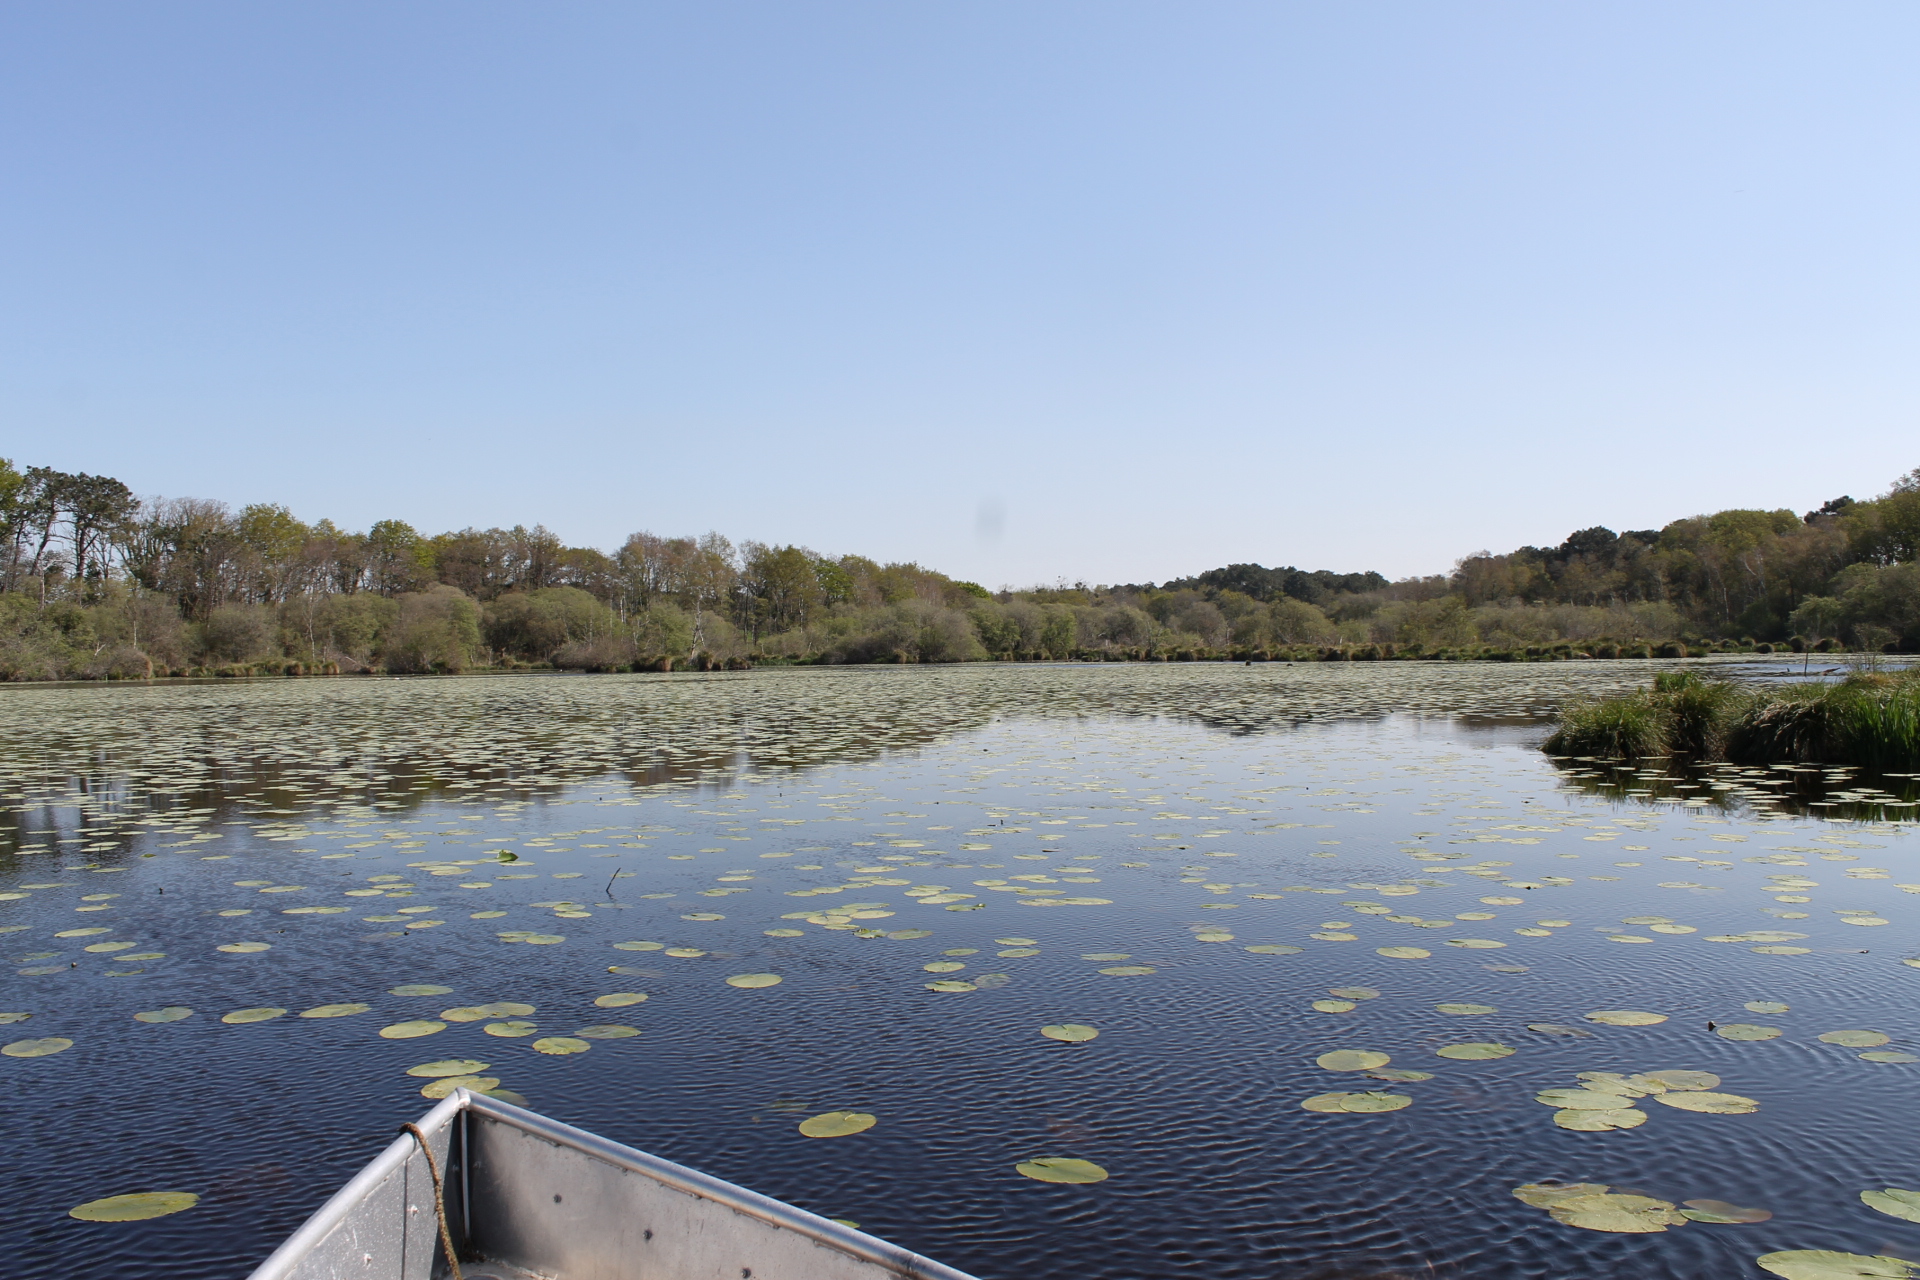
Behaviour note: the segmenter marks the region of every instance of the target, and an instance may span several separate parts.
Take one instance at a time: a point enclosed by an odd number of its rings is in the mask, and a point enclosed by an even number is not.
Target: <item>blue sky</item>
[[[122,477],[140,493],[277,502],[354,527],[395,516],[424,529],[543,522],[571,541],[613,547],[631,530],[705,531],[920,562],[990,584],[1162,579],[1232,561],[1427,574],[1476,549],[1551,542],[1594,522],[1628,529],[1730,505],[1811,507],[1844,491],[1864,498],[1920,462],[1918,9],[1906,4],[956,3],[76,3],[0,10],[0,455]]]

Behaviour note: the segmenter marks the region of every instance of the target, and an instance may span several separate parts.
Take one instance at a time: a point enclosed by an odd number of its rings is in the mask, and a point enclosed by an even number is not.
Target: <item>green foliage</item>
[[[1554,733],[1547,739],[1543,749],[1555,755],[1627,758],[1664,754],[1666,747],[1666,720],[1662,709],[1646,693],[1616,698],[1576,702],[1563,709]]]

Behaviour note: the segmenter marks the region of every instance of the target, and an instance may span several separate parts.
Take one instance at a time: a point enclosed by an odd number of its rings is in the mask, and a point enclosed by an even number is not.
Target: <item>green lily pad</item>
[[[372,1006],[362,1003],[337,1003],[319,1006],[302,1012],[297,1016],[309,1019],[318,1019],[348,1016],[369,1011]]]
[[[1471,1042],[1443,1046],[1435,1051],[1438,1056],[1454,1060],[1475,1061],[1499,1059],[1514,1054],[1517,1050],[1510,1046],[1495,1042]]]
[[[1694,1222],[1714,1224],[1750,1224],[1770,1220],[1773,1216],[1771,1211],[1760,1208],[1745,1207],[1714,1199],[1691,1199],[1682,1202],[1685,1207],[1681,1209],[1682,1214]]]
[[[1907,1280],[1915,1275],[1916,1265],[1899,1258],[1876,1255],[1864,1255],[1828,1250],[1787,1250],[1767,1254],[1754,1259],[1761,1268],[1786,1280]]]
[[[1920,1222],[1920,1192],[1897,1188],[1887,1188],[1880,1190],[1863,1190],[1858,1195],[1863,1203],[1881,1213],[1912,1222]]]
[[[1111,976],[1140,976],[1154,973],[1158,970],[1154,966],[1139,965],[1121,965],[1098,969],[1099,974]]]
[[[1744,1007],[1747,1011],[1760,1014],[1781,1014],[1789,1011],[1789,1005],[1775,1001],[1751,1001],[1745,1003]]]
[[[442,1099],[463,1088],[476,1093],[485,1093],[499,1087],[501,1083],[498,1077],[470,1075],[435,1078],[419,1090],[421,1096],[431,1099]]]
[[[1068,1158],[1048,1157],[1032,1159],[1015,1164],[1016,1171],[1026,1177],[1043,1182],[1081,1184],[1096,1183],[1108,1179],[1108,1172],[1099,1165],[1084,1160]]]
[[[1040,1028],[1040,1034],[1048,1038],[1067,1043],[1082,1043],[1090,1041],[1099,1035],[1098,1030],[1090,1025],[1080,1024],[1051,1024]]]
[[[1757,1100],[1734,1094],[1710,1091],[1672,1092],[1655,1096],[1656,1101],[1673,1108],[1700,1113],[1715,1114],[1749,1114],[1760,1109]]]
[[[223,1015],[221,1021],[228,1024],[247,1024],[276,1019],[285,1015],[289,1010],[275,1007],[255,1007],[233,1011]]]
[[[595,1024],[578,1029],[574,1035],[584,1039],[619,1039],[636,1037],[643,1033],[637,1028],[621,1024]]]
[[[731,976],[725,979],[726,984],[733,987],[745,989],[762,989],[777,985],[783,981],[781,975],[766,973],[752,973]]]
[[[1868,1030],[1842,1030],[1823,1033],[1817,1037],[1820,1041],[1836,1045],[1859,1048],[1873,1048],[1889,1043],[1890,1037],[1880,1032]]]
[[[1647,1112],[1632,1108],[1617,1108],[1600,1110],[1571,1108],[1555,1111],[1553,1122],[1561,1128],[1583,1132],[1601,1132],[1638,1127],[1646,1122]]]
[[[1469,1003],[1443,1003],[1434,1006],[1438,1012],[1459,1016],[1473,1016],[1491,1014],[1497,1012],[1497,1008],[1493,1006]]]
[[[1584,1229],[1612,1233],[1647,1233],[1664,1232],[1669,1226],[1684,1225],[1687,1221],[1670,1202],[1639,1195],[1616,1193],[1597,1193],[1562,1199],[1549,1208],[1550,1215],[1564,1224]]]
[[[1667,1015],[1631,1010],[1600,1010],[1584,1015],[1588,1021],[1613,1026],[1646,1026],[1666,1022]]]
[[[1901,1051],[1876,1050],[1862,1053],[1858,1056],[1863,1060],[1884,1063],[1907,1063],[1920,1062],[1920,1055]]]
[[[16,1041],[0,1047],[0,1055],[18,1058],[35,1058],[51,1056],[73,1047],[74,1041],[64,1037],[47,1037]]]
[[[407,1069],[406,1074],[416,1077],[429,1078],[436,1078],[473,1075],[483,1071],[489,1066],[488,1062],[466,1059],[458,1060],[443,1060],[416,1065]]]
[[[1377,989],[1360,986],[1329,989],[1329,994],[1338,998],[1357,1001],[1371,1000],[1380,997],[1382,993]]]
[[[1735,1041],[1761,1041],[1775,1039],[1783,1034],[1783,1029],[1776,1027],[1742,1023],[1719,1024],[1715,1028],[1715,1034],[1725,1039]]]
[[[596,997],[593,1002],[599,1008],[618,1008],[631,1006],[645,1001],[649,998],[645,993],[619,992]]]
[[[1663,1085],[1669,1090],[1684,1091],[1702,1091],[1716,1089],[1722,1082],[1720,1077],[1710,1072],[1668,1069],[1644,1073],[1646,1077]]]
[[[392,1039],[412,1039],[434,1034],[445,1029],[447,1025],[445,1022],[428,1019],[419,1019],[400,1022],[381,1028],[378,1034],[381,1038]]]
[[[454,988],[435,984],[404,984],[390,989],[391,994],[408,997],[441,995],[450,993]]]
[[[160,1009],[140,1012],[132,1015],[135,1020],[151,1024],[162,1024],[178,1021],[191,1016],[194,1012],[191,1008],[182,1006],[171,1006]]]
[[[512,1019],[486,1023],[482,1030],[488,1035],[505,1038],[517,1038],[534,1034],[537,1030],[537,1024],[526,1020]]]
[[[149,1220],[180,1212],[195,1206],[199,1198],[195,1192],[141,1192],[115,1195],[93,1200],[69,1210],[67,1215],[78,1220],[94,1222],[124,1222]]]
[[[533,1042],[530,1047],[540,1053],[553,1056],[563,1056],[588,1052],[592,1046],[587,1040],[574,1037],[544,1037]]]
[[[877,1125],[877,1117],[871,1114],[846,1111],[838,1111],[816,1115],[802,1122],[798,1127],[798,1131],[805,1136],[813,1138],[827,1138],[852,1135],[866,1131]]]
[[[1323,1069],[1336,1072],[1365,1071],[1385,1066],[1391,1060],[1390,1055],[1375,1051],[1353,1050],[1335,1050],[1320,1055],[1316,1060],[1316,1064]]]

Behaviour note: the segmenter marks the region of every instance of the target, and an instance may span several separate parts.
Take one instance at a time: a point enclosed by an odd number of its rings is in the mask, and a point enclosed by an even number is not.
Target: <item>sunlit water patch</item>
[[[22,1275],[242,1274],[412,1117],[457,1086],[485,1090],[862,1227],[988,1278],[1042,1270],[1127,1278],[1191,1266],[1226,1275],[1678,1277],[1757,1274],[1754,1258],[1801,1249],[1920,1259],[1913,1110],[1920,1046],[1912,992],[1920,886],[1897,779],[1834,779],[1870,808],[1810,809],[1831,791],[1732,776],[1696,781],[1659,763],[1553,762],[1537,754],[1541,712],[1572,692],[1645,680],[1619,667],[1321,666],[1054,668],[431,681],[10,691],[0,705],[10,849],[0,881],[7,1232]]]

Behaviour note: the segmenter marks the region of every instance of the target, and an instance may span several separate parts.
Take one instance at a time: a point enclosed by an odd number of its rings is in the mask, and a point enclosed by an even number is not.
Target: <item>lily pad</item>
[[[1772,1212],[1761,1208],[1745,1207],[1714,1199],[1691,1199],[1682,1202],[1681,1212],[1692,1221],[1713,1224],[1750,1224],[1770,1220],[1773,1216]]]
[[[1497,1008],[1493,1006],[1469,1003],[1442,1003],[1435,1006],[1436,1011],[1447,1014],[1461,1016],[1473,1016],[1491,1014],[1497,1012]]]
[[[1596,1193],[1562,1200],[1550,1207],[1549,1212],[1557,1221],[1583,1229],[1615,1233],[1645,1233],[1664,1232],[1669,1226],[1684,1225],[1687,1221],[1670,1202],[1639,1195],[1616,1193]]]
[[[67,1215],[78,1220],[94,1222],[124,1222],[149,1220],[180,1212],[195,1206],[199,1198],[195,1192],[145,1192],[120,1194],[93,1200],[69,1210]]]
[[[313,1019],[331,1018],[349,1016],[369,1011],[372,1006],[362,1003],[338,1003],[319,1006],[302,1012],[298,1016],[302,1018]]]
[[[1040,1028],[1040,1034],[1048,1038],[1067,1043],[1084,1043],[1097,1037],[1099,1033],[1097,1029],[1089,1025],[1081,1024],[1051,1024]]]
[[[645,1001],[649,998],[647,994],[630,992],[619,992],[600,996],[594,999],[595,1006],[603,1008],[619,1008],[632,1006]]]
[[[469,1076],[483,1071],[489,1066],[488,1062],[466,1059],[458,1060],[443,1060],[416,1065],[407,1069],[406,1075],[423,1078],[437,1078],[459,1076]]]
[[[1302,1109],[1323,1113],[1344,1113],[1363,1114],[1395,1111],[1412,1105],[1412,1097],[1375,1091],[1361,1092],[1340,1091],[1317,1095],[1301,1102]]]
[[[1817,1037],[1822,1042],[1842,1046],[1860,1048],[1873,1048],[1889,1043],[1890,1037],[1880,1032],[1868,1030],[1842,1030],[1823,1033]]]
[[[1715,1033],[1722,1038],[1735,1041],[1761,1041],[1774,1039],[1784,1034],[1781,1028],[1756,1024],[1736,1023],[1720,1024],[1715,1027]]]
[[[390,989],[391,994],[408,997],[441,995],[450,993],[454,988],[435,984],[404,984]]]
[[[1594,1110],[1611,1110],[1619,1108],[1622,1100],[1619,1094],[1579,1088],[1555,1088],[1542,1091],[1535,1096],[1535,1102],[1561,1109]]]
[[[1515,1048],[1496,1042],[1472,1042],[1441,1046],[1435,1051],[1438,1056],[1454,1060],[1471,1061],[1492,1060],[1510,1056],[1516,1052]]]
[[[1081,1184],[1096,1183],[1108,1179],[1108,1172],[1099,1165],[1084,1160],[1068,1158],[1046,1157],[1016,1163],[1015,1170],[1026,1177],[1043,1182]]]
[[[1553,1117],[1554,1123],[1561,1128],[1583,1132],[1601,1132],[1638,1127],[1646,1122],[1647,1112],[1632,1108],[1619,1108],[1599,1110],[1569,1108],[1556,1111]]]
[[[276,1007],[255,1007],[233,1011],[223,1015],[221,1022],[229,1024],[247,1024],[276,1019],[286,1014],[288,1010]]]
[[[1600,1010],[1584,1015],[1588,1021],[1613,1026],[1642,1026],[1653,1025],[1667,1021],[1667,1015],[1631,1010]]]
[[[1744,1007],[1747,1011],[1760,1014],[1781,1014],[1789,1011],[1789,1005],[1775,1001],[1752,1001],[1744,1003]]]
[[[1120,965],[1098,969],[1098,973],[1110,976],[1141,976],[1156,973],[1157,969],[1153,966],[1141,965]]]
[[[1862,1202],[1879,1212],[1911,1222],[1920,1222],[1920,1192],[1897,1188],[1886,1188],[1881,1190],[1865,1190],[1858,1193]]]
[[[1316,1064],[1323,1069],[1336,1072],[1367,1071],[1384,1066],[1391,1061],[1390,1055],[1376,1051],[1354,1050],[1335,1050],[1320,1055],[1316,1060]]]
[[[497,1077],[473,1075],[469,1074],[434,1079],[420,1089],[421,1096],[431,1099],[442,1099],[449,1096],[458,1089],[464,1088],[472,1092],[485,1093],[500,1086],[501,1080]]]
[[[978,989],[974,983],[956,980],[942,980],[924,984],[925,988],[931,991],[950,993],[971,992]]]
[[[51,1056],[71,1048],[74,1042],[70,1039],[62,1037],[47,1037],[16,1041],[0,1047],[0,1055],[18,1058],[34,1058]]]
[[[1767,1254],[1754,1259],[1761,1268],[1786,1280],[1907,1280],[1915,1275],[1916,1265],[1899,1258],[1877,1255],[1864,1255],[1828,1250],[1787,1250]]]
[[[1361,1001],[1379,998],[1382,993],[1377,989],[1361,986],[1329,989],[1329,994],[1335,997],[1350,1000]]]
[[[427,1019],[419,1019],[400,1022],[381,1028],[378,1034],[381,1038],[394,1039],[412,1039],[434,1034],[445,1029],[447,1024],[442,1021]]]
[[[1920,1056],[1902,1051],[1877,1050],[1862,1053],[1858,1056],[1863,1060],[1882,1063],[1907,1063],[1920,1062]]]
[[[1316,1011],[1333,1013],[1348,1012],[1357,1007],[1355,1003],[1351,1001],[1334,999],[1313,1000],[1311,1007]]]
[[[1390,946],[1376,949],[1376,953],[1384,957],[1391,958],[1422,959],[1430,957],[1432,953],[1425,949],[1409,946]]]
[[[182,1006],[169,1006],[161,1009],[141,1012],[132,1015],[134,1019],[145,1023],[160,1024],[175,1022],[191,1016],[194,1012],[191,1008]]]
[[[619,1039],[636,1037],[643,1033],[637,1028],[621,1024],[595,1024],[578,1029],[575,1035],[584,1039]]]
[[[1549,1181],[1523,1185],[1512,1190],[1514,1196],[1532,1207],[1547,1209],[1565,1201],[1589,1195],[1605,1193],[1610,1190],[1609,1184],[1563,1183]]]
[[[872,1128],[877,1124],[877,1117],[871,1114],[846,1111],[837,1111],[816,1115],[804,1121],[797,1128],[802,1135],[812,1138],[829,1138],[857,1134]]]
[[[1714,1091],[1678,1091],[1654,1096],[1656,1101],[1673,1108],[1706,1114],[1749,1114],[1759,1109],[1758,1101],[1744,1096]]]
[[[751,973],[731,976],[725,979],[726,984],[733,987],[745,989],[761,989],[780,984],[783,980],[781,975],[766,973]]]
[[[536,1010],[535,1006],[522,1002],[498,1001],[486,1004],[453,1008],[441,1011],[440,1018],[448,1022],[463,1023],[482,1021],[492,1018],[523,1016],[533,1014]]]
[[[544,1037],[533,1042],[530,1047],[540,1053],[553,1056],[563,1056],[588,1052],[593,1046],[586,1040],[574,1037]]]
[[[1644,1073],[1646,1077],[1662,1084],[1669,1090],[1684,1091],[1702,1091],[1716,1089],[1722,1082],[1720,1077],[1710,1072],[1691,1070],[1666,1069]]]
[[[511,1019],[486,1023],[482,1030],[488,1035],[505,1038],[517,1038],[534,1034],[537,1030],[537,1024],[525,1020]]]

